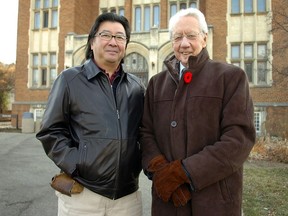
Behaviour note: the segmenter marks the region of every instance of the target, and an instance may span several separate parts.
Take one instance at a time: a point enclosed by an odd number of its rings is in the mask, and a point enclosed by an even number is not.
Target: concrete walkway
[[[15,133],[10,133],[0,132],[0,214],[2,216],[57,216],[57,199],[52,188],[50,187],[49,183],[51,178],[54,174],[60,172],[54,164],[45,154],[40,142],[35,138],[35,134]],[[140,181],[140,190],[142,191],[143,207],[143,216],[150,216],[150,210],[151,200],[150,191],[151,183],[141,172]]]

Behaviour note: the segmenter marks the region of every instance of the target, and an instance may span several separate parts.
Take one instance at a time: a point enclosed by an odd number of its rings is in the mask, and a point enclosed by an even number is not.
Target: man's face
[[[107,64],[110,68],[113,64],[113,66],[117,67],[125,55],[126,45],[126,37],[125,30],[121,23],[115,22],[106,21],[100,24],[99,29],[91,43],[91,50],[93,50],[94,58],[97,64],[104,69]],[[117,37],[111,37],[111,35],[115,36]],[[120,38],[124,38],[124,40]]]
[[[200,27],[197,19],[191,16],[185,16],[180,18],[178,22],[175,25],[172,35],[172,46],[176,57],[184,66],[188,66],[188,60],[189,56],[197,56],[201,51],[205,46],[206,48],[207,42],[206,44],[207,35],[201,32],[200,31]]]

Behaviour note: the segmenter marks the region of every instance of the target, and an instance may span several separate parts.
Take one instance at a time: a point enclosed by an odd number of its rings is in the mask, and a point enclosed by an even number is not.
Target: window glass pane
[[[258,45],[257,56],[259,58],[266,58],[267,56],[267,49],[266,45]]]
[[[52,6],[54,7],[58,7],[58,0],[52,0]]]
[[[47,84],[47,69],[46,68],[41,70],[42,74],[42,79],[41,84],[42,86]]]
[[[266,12],[266,0],[257,0],[257,11],[260,12]]]
[[[240,13],[240,0],[231,0],[231,13],[236,13],[236,14]]]
[[[40,29],[40,12],[36,12],[34,15],[34,29]]]
[[[149,31],[150,27],[150,8],[149,6],[145,6],[144,11],[144,31]]]
[[[57,76],[57,73],[55,68],[52,68],[50,71],[50,84],[52,85],[55,80]]]
[[[256,131],[256,132],[260,132],[261,126],[261,117],[260,112],[254,112],[254,123]]]
[[[250,45],[245,45],[244,48],[244,57],[247,58],[253,58],[253,45],[252,44]]]
[[[231,46],[231,58],[234,59],[239,59],[240,57],[240,46],[238,45],[235,45]]]
[[[252,82],[253,80],[253,76],[252,71],[253,73],[252,69],[253,71],[253,64],[249,62],[250,63],[245,62],[245,69],[244,69],[247,75],[249,82]]]
[[[56,54],[50,54],[50,64],[51,66],[55,66],[56,64]]]
[[[47,28],[48,26],[49,16],[49,12],[47,11],[43,11],[43,28]]]
[[[49,4],[50,0],[44,0],[44,3],[43,7],[45,8],[49,8]]]
[[[157,5],[153,7],[153,27],[156,27],[154,26],[158,27],[159,25],[159,16],[160,18],[159,14],[160,16],[159,11],[159,6]]]
[[[191,2],[189,5],[190,8],[197,8],[197,3],[195,2]]]
[[[171,17],[176,14],[177,10],[177,5],[175,4],[171,4],[170,7],[170,17]]]
[[[252,13],[253,11],[253,1],[251,0],[245,0],[244,3],[244,12],[247,13]]]
[[[41,0],[35,0],[35,9],[40,9],[41,5]]]
[[[33,55],[32,59],[33,58],[32,62],[33,60],[32,65],[33,63],[33,67],[38,67],[39,62],[38,61],[38,55]]]
[[[32,77],[33,77],[32,80],[33,78],[32,82],[32,86],[38,86],[39,76],[38,69],[33,69],[33,70],[32,74],[33,72]]]
[[[125,9],[121,8],[119,10],[119,15],[124,16],[125,15],[124,10]]]
[[[140,7],[136,7],[135,10],[135,29],[136,33],[137,31],[141,31],[141,9]]]
[[[52,18],[51,27],[54,28],[58,26],[58,11],[57,10],[53,10],[52,13]]]
[[[257,80],[258,84],[266,84],[267,82],[266,76],[267,70],[267,66],[266,62],[258,62],[257,65],[258,73]]]
[[[180,3],[180,9],[186,9],[187,6],[186,3]]]
[[[47,66],[47,55],[42,55],[41,58],[41,66]]]

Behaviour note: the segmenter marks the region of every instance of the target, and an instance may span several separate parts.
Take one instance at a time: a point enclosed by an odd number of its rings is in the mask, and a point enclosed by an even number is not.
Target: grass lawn
[[[243,206],[244,216],[288,216],[288,164],[271,162],[258,160],[248,160],[244,166],[244,181],[243,202]]]

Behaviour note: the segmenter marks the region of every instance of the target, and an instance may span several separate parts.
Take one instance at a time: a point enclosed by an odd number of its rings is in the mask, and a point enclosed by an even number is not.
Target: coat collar
[[[193,74],[195,75],[199,73],[208,59],[209,59],[209,55],[207,49],[205,48],[203,48],[201,52],[196,56],[190,56],[188,60],[188,65],[190,66],[186,69],[188,69],[192,70]],[[164,63],[173,77],[174,77],[178,76],[180,68],[180,61],[177,59],[176,58],[174,54],[172,57],[165,61],[164,62]]]
[[[100,73],[106,73],[98,67],[94,62],[92,59],[87,59],[89,60],[86,60],[82,66],[82,68],[81,68],[83,73],[84,73],[88,80],[89,80],[95,77]],[[125,74],[123,70],[123,67],[121,63],[119,70],[120,70],[122,75]]]

